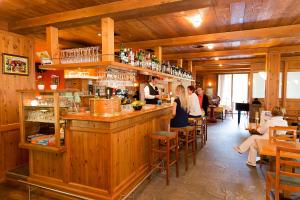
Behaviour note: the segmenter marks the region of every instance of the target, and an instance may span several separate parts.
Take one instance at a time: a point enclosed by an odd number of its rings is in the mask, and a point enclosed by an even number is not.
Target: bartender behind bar
[[[157,78],[159,77],[153,76],[152,77],[150,83],[145,86],[144,91],[146,104],[157,104],[158,101],[160,97],[158,89],[156,86],[157,83],[159,79]]]

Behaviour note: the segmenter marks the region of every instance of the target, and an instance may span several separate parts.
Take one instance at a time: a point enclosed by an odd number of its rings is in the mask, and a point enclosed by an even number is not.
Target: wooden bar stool
[[[179,175],[178,158],[179,158],[178,149],[178,137],[177,133],[173,132],[161,131],[162,132],[157,132],[151,135],[150,136],[150,150],[151,148],[150,162],[151,168],[162,169],[160,170],[165,169],[166,171],[166,184],[169,185],[169,183],[170,167],[175,164],[176,168],[176,177],[180,176]],[[171,150],[175,151],[175,159],[171,162],[170,157]],[[163,160],[162,155],[163,153],[165,157],[165,167],[162,161]],[[158,154],[158,158],[154,156],[156,155],[154,154]],[[163,146],[162,143],[166,143]],[[157,141],[156,145],[155,141]]]
[[[187,172],[188,168],[188,158],[191,154],[193,158],[193,163],[195,166],[196,162],[196,127],[194,126],[186,126],[188,127],[175,128],[171,128],[171,132],[177,132],[178,134],[179,141],[184,142],[185,156],[185,169]],[[189,144],[192,144],[192,152],[189,152]]]
[[[204,146],[206,143],[208,138],[207,129],[207,118],[206,117],[202,117],[202,129],[204,133]]]
[[[206,130],[205,128],[206,122],[204,117],[199,117],[197,118],[189,118],[189,122],[190,124],[195,126],[196,128],[196,150],[198,149],[197,138],[200,138],[200,142],[201,148],[206,144],[206,135],[205,130]]]

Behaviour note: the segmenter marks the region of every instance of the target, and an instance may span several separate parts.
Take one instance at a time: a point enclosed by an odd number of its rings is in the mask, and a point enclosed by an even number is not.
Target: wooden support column
[[[266,65],[265,70],[267,73],[266,87],[265,104],[267,110],[271,110],[274,106],[278,106],[279,104],[278,98],[279,96],[279,78],[280,70],[281,56],[279,52],[270,52],[272,53],[267,53],[266,58]]]
[[[281,94],[282,98],[282,107],[285,108],[286,108],[286,98],[287,82],[287,78],[288,66],[289,68],[288,63],[290,62],[286,61],[284,63],[284,68],[282,76],[282,96]]]
[[[183,59],[177,59],[177,66],[181,68],[183,67]]]
[[[107,17],[101,19],[102,43],[102,61],[114,61],[114,20],[111,18]]]
[[[54,64],[59,64],[59,45],[58,34],[58,30],[57,28],[52,26],[48,26],[47,28],[46,26],[46,36],[47,50]]]
[[[160,46],[156,47],[152,50],[154,50],[154,55],[156,56],[160,63],[162,63],[162,48],[163,47]]]
[[[193,64],[192,60],[188,60],[188,66],[187,70],[193,73],[196,71],[193,71]]]
[[[253,64],[252,64],[250,68],[250,72],[248,76],[248,102],[250,103],[252,102],[253,86]]]

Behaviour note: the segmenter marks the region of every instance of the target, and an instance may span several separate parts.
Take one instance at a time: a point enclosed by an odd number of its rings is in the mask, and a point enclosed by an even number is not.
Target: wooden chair
[[[175,164],[176,168],[176,177],[180,176],[179,175],[179,169],[178,162],[179,158],[178,149],[178,137],[177,133],[173,132],[169,132],[161,131],[150,135],[150,150],[151,148],[150,162],[151,168],[160,169],[165,169],[166,171],[166,184],[169,185],[169,183],[170,167]],[[175,151],[175,159],[171,162],[170,157],[171,150]],[[165,167],[162,161],[162,154],[166,155],[165,156]],[[161,145],[162,142],[166,143],[166,145]],[[158,154],[158,158],[154,156],[156,155],[154,154]],[[159,143],[155,144],[155,142],[156,141]]]
[[[297,127],[293,126],[283,127],[285,126],[277,126],[273,127],[270,127],[269,130],[269,140],[272,141],[291,141],[296,143],[297,135]],[[278,132],[285,132],[285,133],[278,135]]]
[[[179,142],[180,141],[184,143],[185,159],[185,169],[187,172],[188,168],[188,158],[191,154],[193,158],[193,163],[195,166],[196,162],[196,127],[194,126],[186,126],[188,127],[174,128],[171,127],[171,132],[175,132],[178,133]],[[192,146],[192,150],[190,153],[189,150],[190,143]]]
[[[219,106],[215,108],[215,112],[218,118],[220,118],[223,122],[224,118],[224,107],[223,106]]]
[[[189,122],[191,125],[196,127],[196,151],[198,148],[197,138],[200,138],[200,142],[201,148],[206,144],[206,122],[205,117],[200,117],[198,118],[189,118]]]
[[[274,141],[272,142],[281,141],[289,141],[295,143],[296,143],[297,135],[297,127],[291,126],[276,126],[274,127],[270,127],[269,130],[269,141]],[[274,171],[274,158],[270,158],[269,161],[269,166],[271,171]],[[262,167],[262,158],[260,161],[260,167]],[[278,135],[278,131],[283,132],[282,134]]]
[[[300,154],[300,149],[294,149],[282,147],[277,147],[276,152],[276,171],[274,172],[268,172],[267,174],[266,185],[266,200],[270,200],[271,187],[275,189],[275,200],[279,200],[279,197],[280,191],[285,191],[300,192],[300,174],[295,172],[294,170],[290,171],[287,167],[300,167],[300,161],[292,160],[284,160],[281,156],[282,154],[291,153]]]

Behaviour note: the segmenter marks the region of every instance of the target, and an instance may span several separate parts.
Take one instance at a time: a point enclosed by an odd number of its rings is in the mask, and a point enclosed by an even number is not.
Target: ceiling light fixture
[[[214,44],[207,44],[207,48],[209,49],[213,49],[214,48]]]
[[[100,33],[96,34],[99,36],[102,36],[102,34]]]
[[[224,65],[220,64],[219,63],[219,67],[222,67]]]
[[[185,18],[196,28],[200,27],[203,21],[202,16],[201,14],[196,14],[196,15],[188,17]]]
[[[217,61],[220,59],[217,57],[215,57],[214,60]]]

